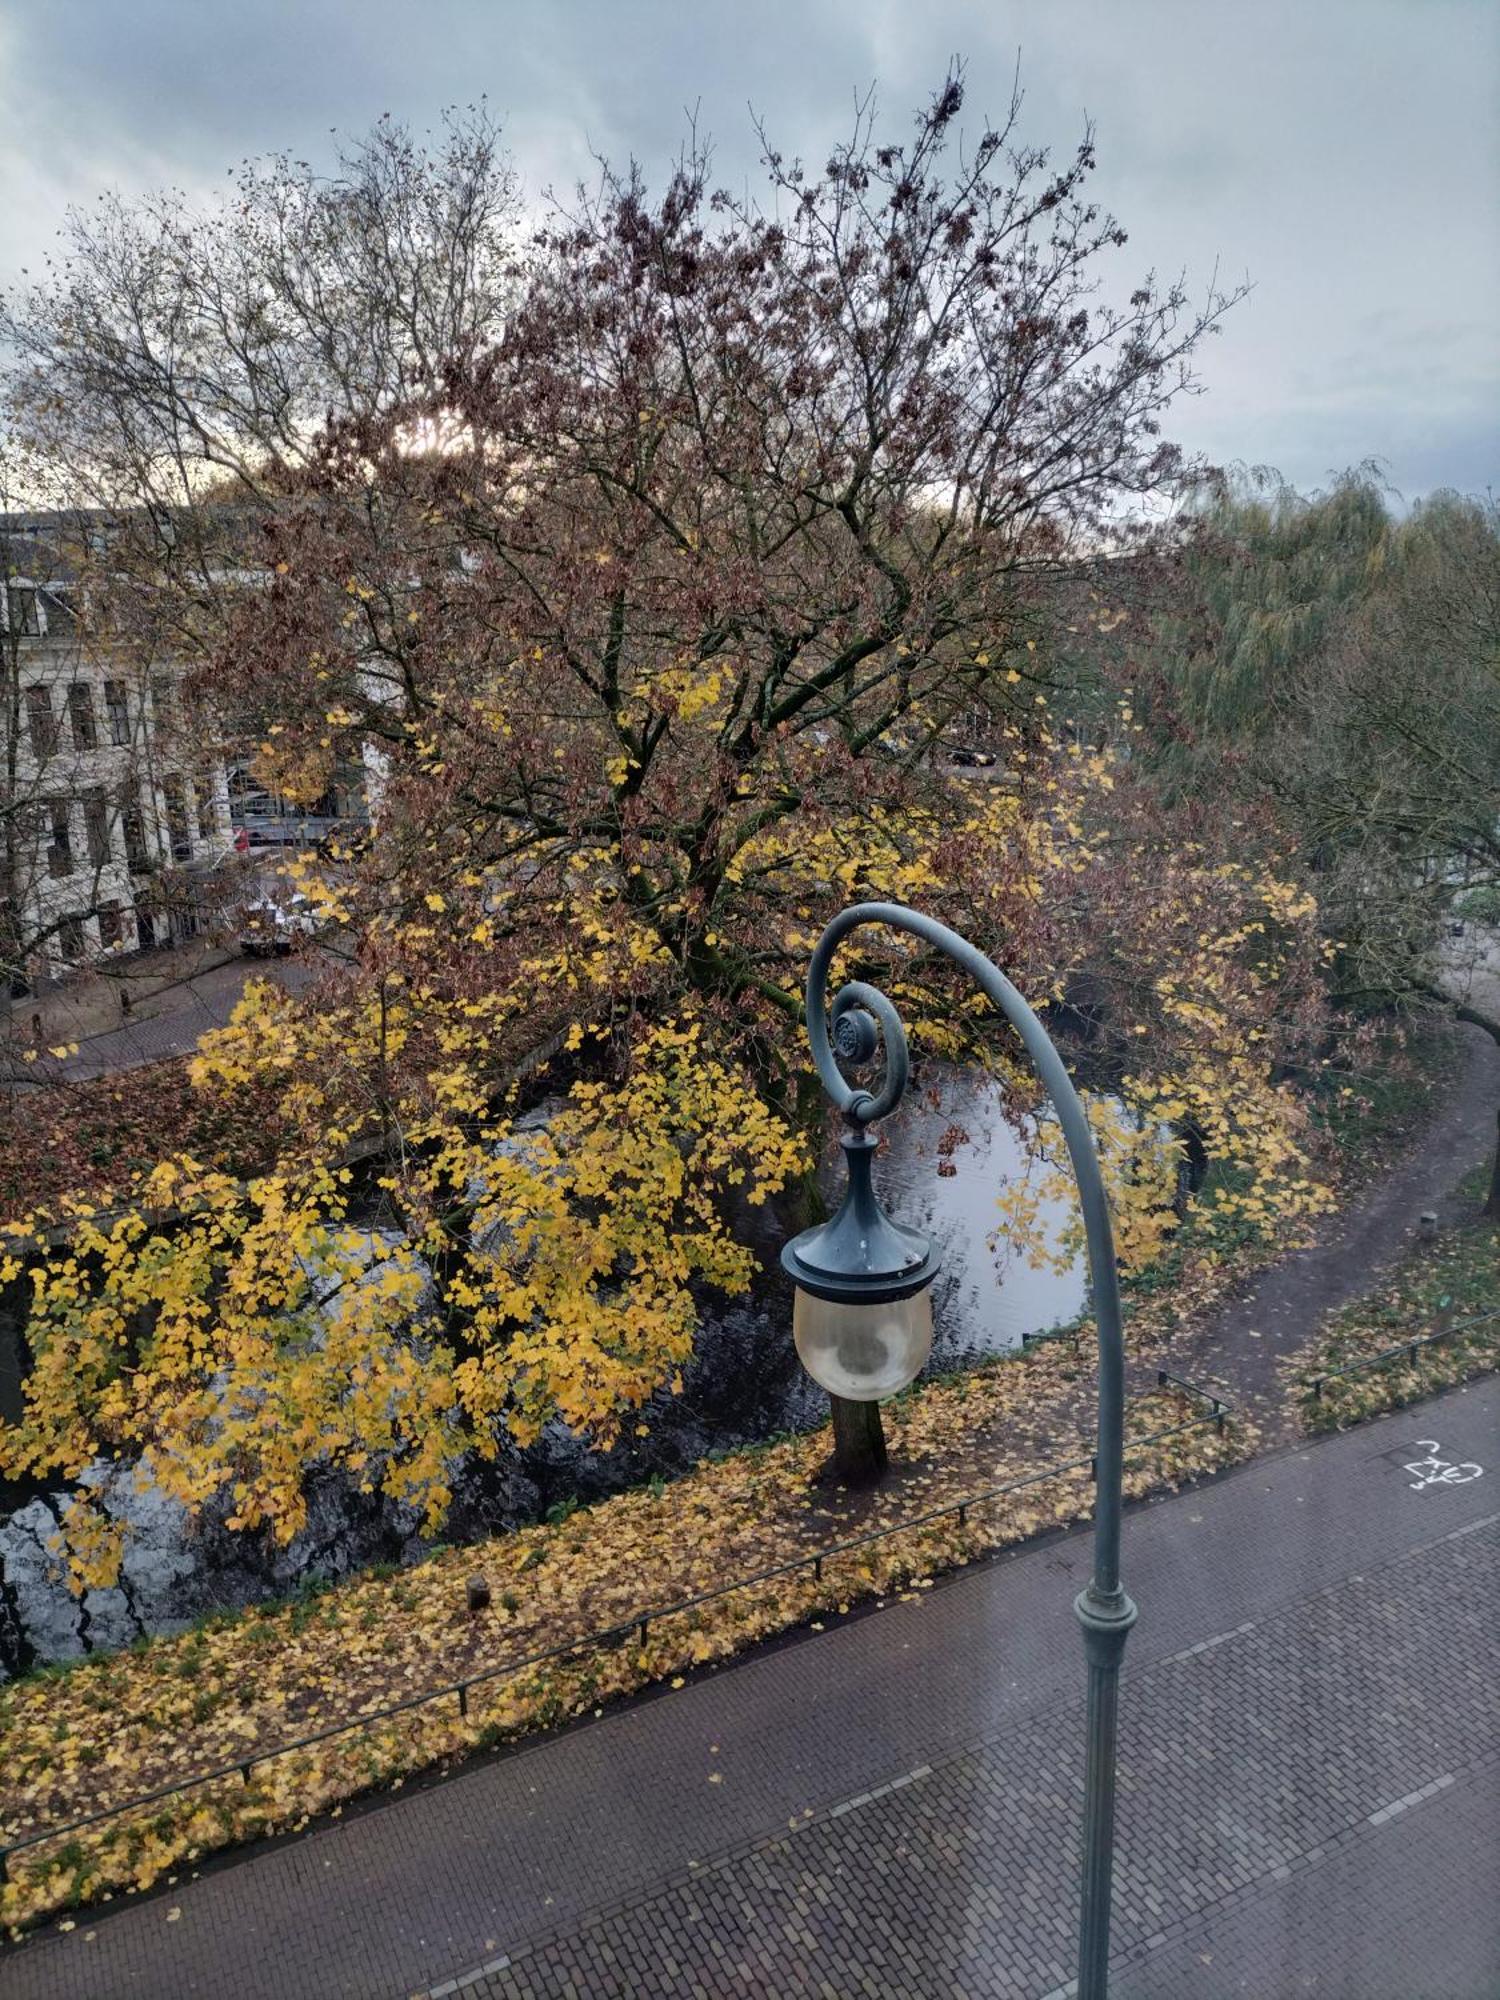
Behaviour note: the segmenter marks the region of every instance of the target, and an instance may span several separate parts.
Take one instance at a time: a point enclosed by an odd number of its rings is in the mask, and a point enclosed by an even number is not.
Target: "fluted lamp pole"
[[[1123,1456],[1124,1363],[1118,1276],[1106,1193],[1086,1115],[1057,1050],[1031,1008],[992,962],[949,927],[898,904],[864,903],[842,911],[826,928],[811,958],[806,991],[808,1037],[820,1079],[846,1124],[843,1140],[849,1188],[835,1217],[787,1243],[781,1261],[796,1285],[793,1336],[805,1369],[834,1399],[835,1421],[874,1407],[914,1379],[929,1355],[932,1332],[930,1286],[939,1266],[931,1241],[885,1216],[872,1187],[873,1126],[897,1107],[908,1083],[908,1045],[896,1009],[881,991],[860,981],[844,985],[828,1008],[828,975],[836,949],[853,931],[872,924],[903,931],[944,954],[972,979],[1016,1030],[1055,1108],[1074,1170],[1085,1227],[1098,1347],[1098,1421],[1093,1573],[1074,1603],[1084,1639],[1088,1678],[1087,1748],[1077,2000],[1106,2000],[1113,1848],[1119,1666],[1137,1611],[1118,1578]],[[853,1087],[842,1075],[838,1062],[867,1063],[883,1044],[884,1072],[878,1094]]]

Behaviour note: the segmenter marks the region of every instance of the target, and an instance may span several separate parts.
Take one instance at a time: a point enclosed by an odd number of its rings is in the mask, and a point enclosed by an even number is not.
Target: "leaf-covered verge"
[[[906,1393],[887,1413],[895,1481],[871,1502],[828,1493],[815,1479],[827,1455],[827,1431],[706,1462],[695,1473],[397,1572],[375,1570],[331,1590],[206,1621],[188,1633],[27,1677],[0,1692],[0,1841],[14,1841],[188,1776],[249,1758],[251,1772],[15,1856],[0,1915],[14,1933],[66,1908],[142,1889],[220,1847],[297,1825],[355,1795],[540,1728],[874,1595],[918,1588],[926,1576],[1088,1514],[1092,1492],[1082,1474],[1066,1475],[926,1528],[909,1530],[825,1564],[821,1583],[809,1569],[649,1626],[646,1643],[613,1646],[492,1680],[470,1690],[465,1715],[451,1694],[391,1722],[359,1725],[358,1716],[489,1670],[848,1536],[908,1519],[950,1499],[1088,1452],[1089,1326],[1083,1320],[1062,1339]],[[1280,1251],[1260,1236],[1198,1229],[1192,1213],[1156,1264],[1129,1284],[1131,1347],[1145,1357],[1217,1306]],[[1452,1073],[1452,1051],[1441,1037],[1408,1053],[1388,1049],[1349,1085],[1327,1084],[1343,1184],[1358,1184],[1360,1162],[1409,1136]],[[1254,1428],[1237,1419],[1224,1439],[1203,1428],[1131,1457],[1127,1488],[1137,1494],[1207,1472],[1256,1448]],[[1137,1436],[1196,1413],[1167,1393],[1134,1406]],[[274,1745],[336,1726],[343,1732],[312,1748],[256,1764]],[[492,1610],[471,1619],[464,1586],[477,1570],[491,1583]]]
[[[293,1826],[365,1790],[576,1715],[651,1683],[728,1657],[751,1642],[891,1592],[917,1592],[934,1573],[1088,1514],[1093,1500],[1086,1465],[1015,1493],[830,1559],[672,1616],[652,1619],[646,1634],[476,1684],[463,1711],[451,1694],[391,1720],[360,1725],[360,1715],[520,1660],[832,1543],[910,1520],[949,1501],[1088,1453],[1090,1364],[1071,1341],[1057,1340],[1028,1355],[909,1392],[887,1411],[892,1456],[901,1469],[890,1487],[863,1501],[818,1483],[830,1447],[827,1430],[709,1461],[668,1488],[657,1484],[395,1573],[376,1571],[317,1595],[218,1618],[114,1656],[36,1673],[0,1692],[0,1840],[15,1841],[199,1773],[252,1759],[250,1771],[13,1856],[0,1910],[13,1932],[65,1908],[140,1890],[222,1846]],[[1214,1469],[1250,1447],[1243,1428],[1221,1437],[1208,1425],[1139,1448],[1127,1460],[1126,1491],[1140,1495]],[[1138,1439],[1201,1414],[1200,1407],[1167,1390],[1132,1405],[1130,1433]],[[315,1746],[255,1764],[279,1745],[337,1725],[342,1732]],[[490,1609],[470,1614],[465,1584],[478,1571],[491,1586]]]
[[[1479,1217],[1442,1231],[1433,1245],[1418,1245],[1394,1267],[1377,1290],[1330,1315],[1319,1337],[1292,1370],[1292,1392],[1305,1428],[1314,1433],[1336,1429],[1408,1403],[1500,1364],[1500,1231],[1492,1220]],[[1334,1373],[1441,1330],[1445,1337],[1347,1374]],[[1462,1195],[1479,1197],[1479,1175],[1463,1185]]]
[[[194,1089],[185,1058],[171,1058],[130,1071],[90,1080],[53,1084],[0,1102],[0,1221],[14,1220],[34,1210],[52,1211],[69,1197],[108,1206],[115,1198],[125,1198],[162,1158],[186,1152],[210,1168],[243,1175],[263,1169],[275,1154],[277,1141],[276,1090],[264,1088],[212,1095]]]

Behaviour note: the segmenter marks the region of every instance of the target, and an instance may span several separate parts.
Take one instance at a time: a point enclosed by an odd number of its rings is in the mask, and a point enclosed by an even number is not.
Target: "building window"
[[[214,803],[214,789],[212,776],[201,772],[194,780],[194,791],[198,837],[202,843],[211,843],[216,839],[217,830]]]
[[[58,722],[53,712],[50,688],[44,685],[32,685],[25,690],[28,727],[33,754],[40,761],[50,758],[58,748]]]
[[[188,825],[184,785],[180,776],[172,775],[162,779],[162,792],[165,805],[171,857],[176,861],[186,861],[191,858],[192,848]]]
[[[64,799],[48,801],[47,808],[50,825],[50,840],[47,850],[48,874],[55,879],[62,879],[72,875],[74,866],[71,844],[70,811],[68,801]]]
[[[83,921],[80,917],[70,916],[61,920],[58,930],[58,941],[60,953],[65,962],[75,965],[81,962],[84,956],[85,944]]]
[[[147,848],[138,785],[133,781],[128,781],[124,789],[121,801],[121,818],[128,867],[132,874],[147,873],[151,867],[151,859]]]
[[[89,863],[96,868],[106,865],[111,858],[111,851],[108,802],[103,787],[93,787],[83,793],[83,810]]]
[[[124,914],[121,904],[112,901],[100,905],[97,913],[101,946],[105,950],[118,948],[124,941]]]
[[[74,682],[68,690],[68,709],[74,747],[80,751],[89,751],[97,748],[98,738],[92,686],[86,682]]]
[[[117,679],[110,679],[105,681],[105,701],[108,717],[111,743],[118,748],[128,744],[130,739],[130,720],[128,692],[125,682]]]
[[[10,633],[14,636],[42,636],[37,594],[34,588],[11,585],[6,590]]]
[[[168,732],[176,726],[175,688],[170,675],[152,675],[151,680],[151,695],[155,725],[161,732]]]

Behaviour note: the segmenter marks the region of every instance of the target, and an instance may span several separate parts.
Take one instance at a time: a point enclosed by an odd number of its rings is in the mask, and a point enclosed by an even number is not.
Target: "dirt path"
[[[1353,1204],[1326,1219],[1313,1246],[1292,1253],[1252,1281],[1247,1292],[1149,1359],[1204,1384],[1221,1385],[1226,1396],[1261,1426],[1269,1443],[1288,1433],[1289,1418],[1279,1388],[1282,1364],[1306,1344],[1325,1314],[1372,1289],[1380,1270],[1408,1248],[1423,1210],[1436,1210],[1441,1224],[1455,1220],[1459,1211],[1451,1190],[1476,1165],[1489,1159],[1495,1138],[1496,1105],[1500,1102],[1500,1046],[1478,1029],[1460,1028],[1462,1054],[1459,1070],[1444,1105],[1393,1170]]]

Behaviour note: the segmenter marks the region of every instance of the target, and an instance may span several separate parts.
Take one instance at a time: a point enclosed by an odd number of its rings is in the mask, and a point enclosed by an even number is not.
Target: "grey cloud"
[[[1070,150],[1088,113],[1098,124],[1097,194],[1132,234],[1116,266],[1122,283],[1149,267],[1205,284],[1217,260],[1227,281],[1249,272],[1257,290],[1202,356],[1208,394],[1183,404],[1172,428],[1187,446],[1220,458],[1275,462],[1301,484],[1379,450],[1408,496],[1438,484],[1480,487],[1495,479],[1500,265],[1493,219],[1500,133],[1492,83],[1500,68],[1500,11],[1486,0],[1264,0],[1253,8],[1154,0],[1030,0],[997,9],[962,0],[768,0],[735,6],[656,0],[169,0],[0,0],[0,172],[9,190],[0,275],[38,258],[69,201],[87,201],[101,185],[212,187],[244,153],[275,149],[326,160],[332,125],[356,133],[386,109],[421,128],[446,104],[488,96],[532,192],[591,173],[591,151],[636,157],[659,180],[682,143],[691,109],[714,139],[720,181],[755,188],[758,150],[746,105],[766,113],[778,146],[817,161],[849,127],[855,97],[875,81],[886,117],[898,126],[939,81],[953,51],[968,54],[971,126],[1003,112],[1020,48],[1027,138]]]

